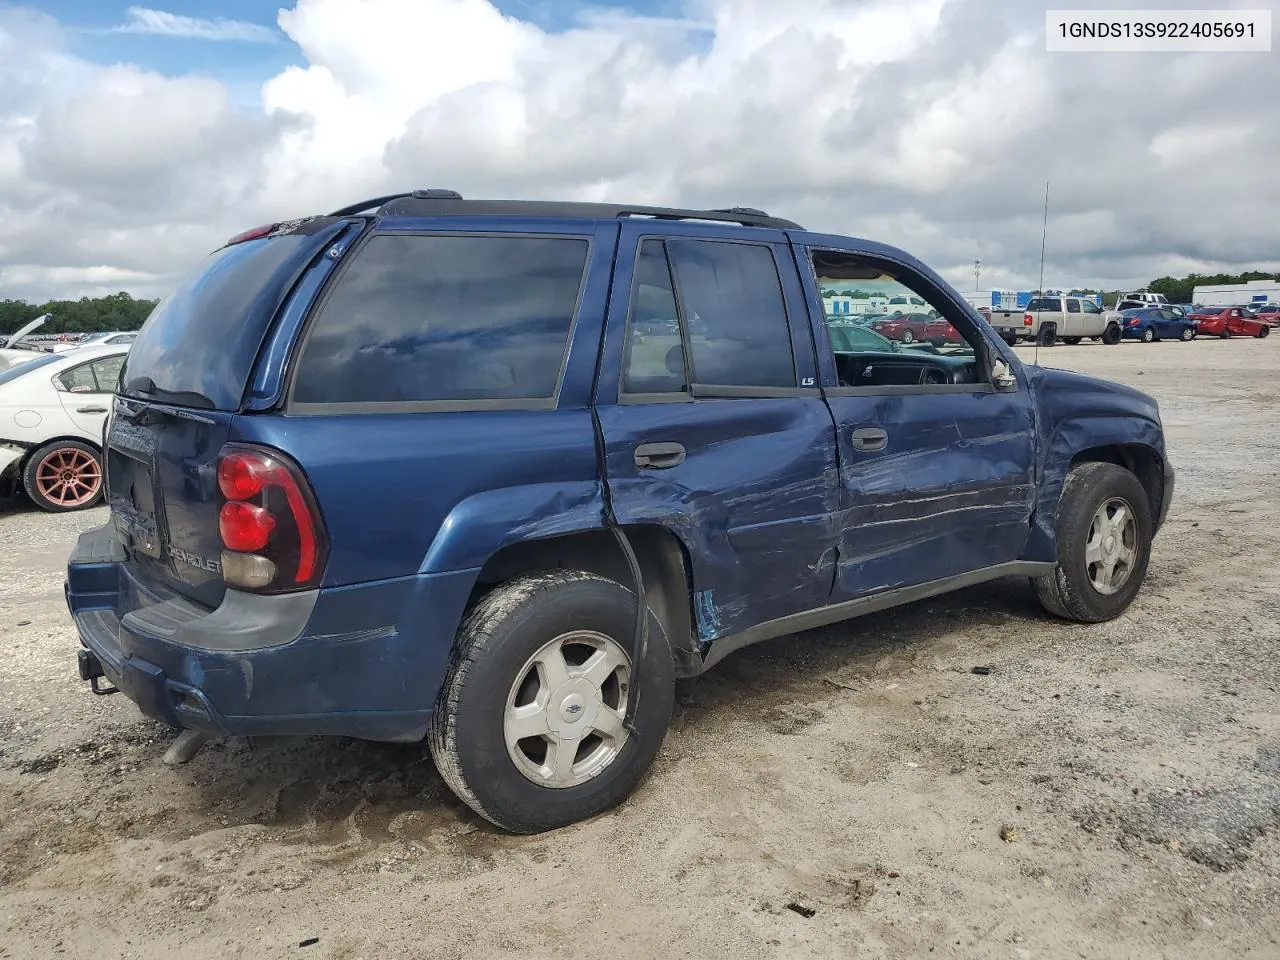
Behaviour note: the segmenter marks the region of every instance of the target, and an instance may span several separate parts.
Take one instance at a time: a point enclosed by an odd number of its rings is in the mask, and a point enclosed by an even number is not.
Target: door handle
[[[635,449],[634,456],[635,465],[640,468],[659,469],[666,469],[674,467],[684,462],[686,455],[686,448],[678,442],[656,442],[642,444]]]
[[[108,409],[105,407],[83,407],[77,408],[77,412],[83,414],[94,414],[107,413]]]
[[[888,434],[885,430],[877,428],[861,428],[853,431],[851,435],[852,445],[855,450],[868,451],[876,451],[884,449],[887,445]]]

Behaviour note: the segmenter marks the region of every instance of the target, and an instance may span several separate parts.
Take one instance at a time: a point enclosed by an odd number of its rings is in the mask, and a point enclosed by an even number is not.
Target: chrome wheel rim
[[[548,642],[528,659],[513,683],[505,705],[503,728],[509,758],[526,778],[542,786],[559,789],[575,787],[599,775],[618,757],[630,734],[623,724],[629,693],[630,659],[615,640],[597,632],[580,630],[565,633]]]
[[[1103,503],[1095,513],[1090,527],[1085,554],[1086,572],[1095,590],[1104,595],[1112,595],[1122,589],[1129,579],[1136,565],[1139,550],[1138,529],[1133,509],[1127,501],[1119,498],[1112,498]]]

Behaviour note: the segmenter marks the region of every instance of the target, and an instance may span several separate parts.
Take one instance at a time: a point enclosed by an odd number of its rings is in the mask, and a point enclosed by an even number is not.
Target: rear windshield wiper
[[[152,401],[209,410],[213,410],[217,407],[210,398],[196,391],[169,391],[158,387],[151,377],[141,376],[130,381],[122,391],[125,395]]]

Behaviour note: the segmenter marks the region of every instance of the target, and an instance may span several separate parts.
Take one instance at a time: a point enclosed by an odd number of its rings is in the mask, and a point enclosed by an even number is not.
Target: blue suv
[[[80,675],[101,692],[123,691],[147,714],[178,728],[218,735],[329,735],[427,743],[443,778],[474,811],[510,832],[538,832],[600,813],[626,798],[657,754],[670,719],[676,678],[696,676],[741,647],[1000,577],[1026,577],[1049,612],[1091,623],[1120,616],[1144,582],[1154,534],[1167,515],[1174,485],[1156,402],[1134,389],[1066,372],[1025,366],[963,298],[928,267],[889,245],[821,234],[752,209],[696,210],[572,203],[467,200],[448,190],[421,190],[245,232],[216,251],[153,311],[129,354],[103,439],[111,522],[82,536],[68,564],[66,598],[81,639]],[[921,298],[942,319],[929,343],[904,345],[859,330],[896,297]]]

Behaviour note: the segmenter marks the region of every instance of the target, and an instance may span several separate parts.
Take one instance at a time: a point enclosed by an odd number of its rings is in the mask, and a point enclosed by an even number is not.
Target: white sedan
[[[46,511],[59,512],[88,508],[98,502],[103,493],[102,434],[128,346],[94,346],[62,353],[45,354],[0,373],[0,489],[23,487],[34,503]]]

